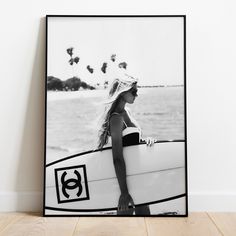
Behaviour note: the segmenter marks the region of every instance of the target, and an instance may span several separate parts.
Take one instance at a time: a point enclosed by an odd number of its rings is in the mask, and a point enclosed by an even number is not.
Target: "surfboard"
[[[113,162],[111,146],[100,150],[90,151],[67,157],[57,161],[47,164],[45,174],[45,209],[55,212],[65,211],[72,212],[99,212],[116,210],[120,194],[120,188],[116,176]],[[128,188],[136,206],[143,205],[152,204],[171,200],[186,196],[185,175],[185,141],[160,141],[149,147],[145,144],[129,146],[123,148],[124,157],[126,165],[127,181]]]

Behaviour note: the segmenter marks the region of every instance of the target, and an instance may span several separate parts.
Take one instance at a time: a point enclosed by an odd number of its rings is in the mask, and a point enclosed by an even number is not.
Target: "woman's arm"
[[[146,139],[142,139],[139,141],[144,142],[148,145],[146,146],[150,146],[151,147],[157,140],[151,137],[147,137]]]
[[[125,161],[123,155],[122,133],[123,127],[122,116],[118,115],[113,115],[110,119],[110,130],[112,142],[112,147],[113,161],[116,174],[121,192],[121,196],[120,197],[118,206],[118,210],[128,210],[129,203],[130,204],[134,206],[134,204],[132,198],[129,194],[129,193],[126,180],[126,168]]]

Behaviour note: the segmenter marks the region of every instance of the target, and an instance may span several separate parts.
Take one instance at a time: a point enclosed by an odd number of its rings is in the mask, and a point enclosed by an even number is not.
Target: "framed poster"
[[[46,105],[45,126],[45,170],[44,193],[44,216],[187,216],[188,212],[187,201],[187,178],[186,95],[186,19],[184,15],[151,16],[65,16],[50,15],[46,17],[47,39],[45,96]]]

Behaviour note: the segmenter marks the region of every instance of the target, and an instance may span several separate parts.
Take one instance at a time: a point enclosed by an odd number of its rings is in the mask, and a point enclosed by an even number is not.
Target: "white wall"
[[[44,91],[45,47],[45,22],[44,15],[49,14],[187,14],[187,90],[188,134],[189,207],[189,211],[236,211],[236,153],[235,149],[236,117],[235,103],[236,99],[236,74],[235,70],[236,56],[236,35],[235,26],[236,18],[234,1],[204,0],[195,1],[191,0],[181,1],[172,0],[158,1],[133,1],[121,0],[116,2],[103,0],[99,1],[81,0],[66,1],[46,0],[36,1],[25,0],[21,1],[5,1],[0,4],[0,67],[1,75],[0,98],[1,117],[0,128],[0,149],[1,153],[0,166],[0,211],[33,211],[42,209],[44,134]]]

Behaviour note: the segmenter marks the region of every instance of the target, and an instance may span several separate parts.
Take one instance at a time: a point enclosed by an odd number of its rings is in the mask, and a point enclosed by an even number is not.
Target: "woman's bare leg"
[[[117,211],[117,215],[133,215],[134,211],[134,209],[130,209],[126,211]]]
[[[144,205],[146,206],[137,206],[135,209],[135,214],[138,215],[150,215],[150,209],[148,205]]]

